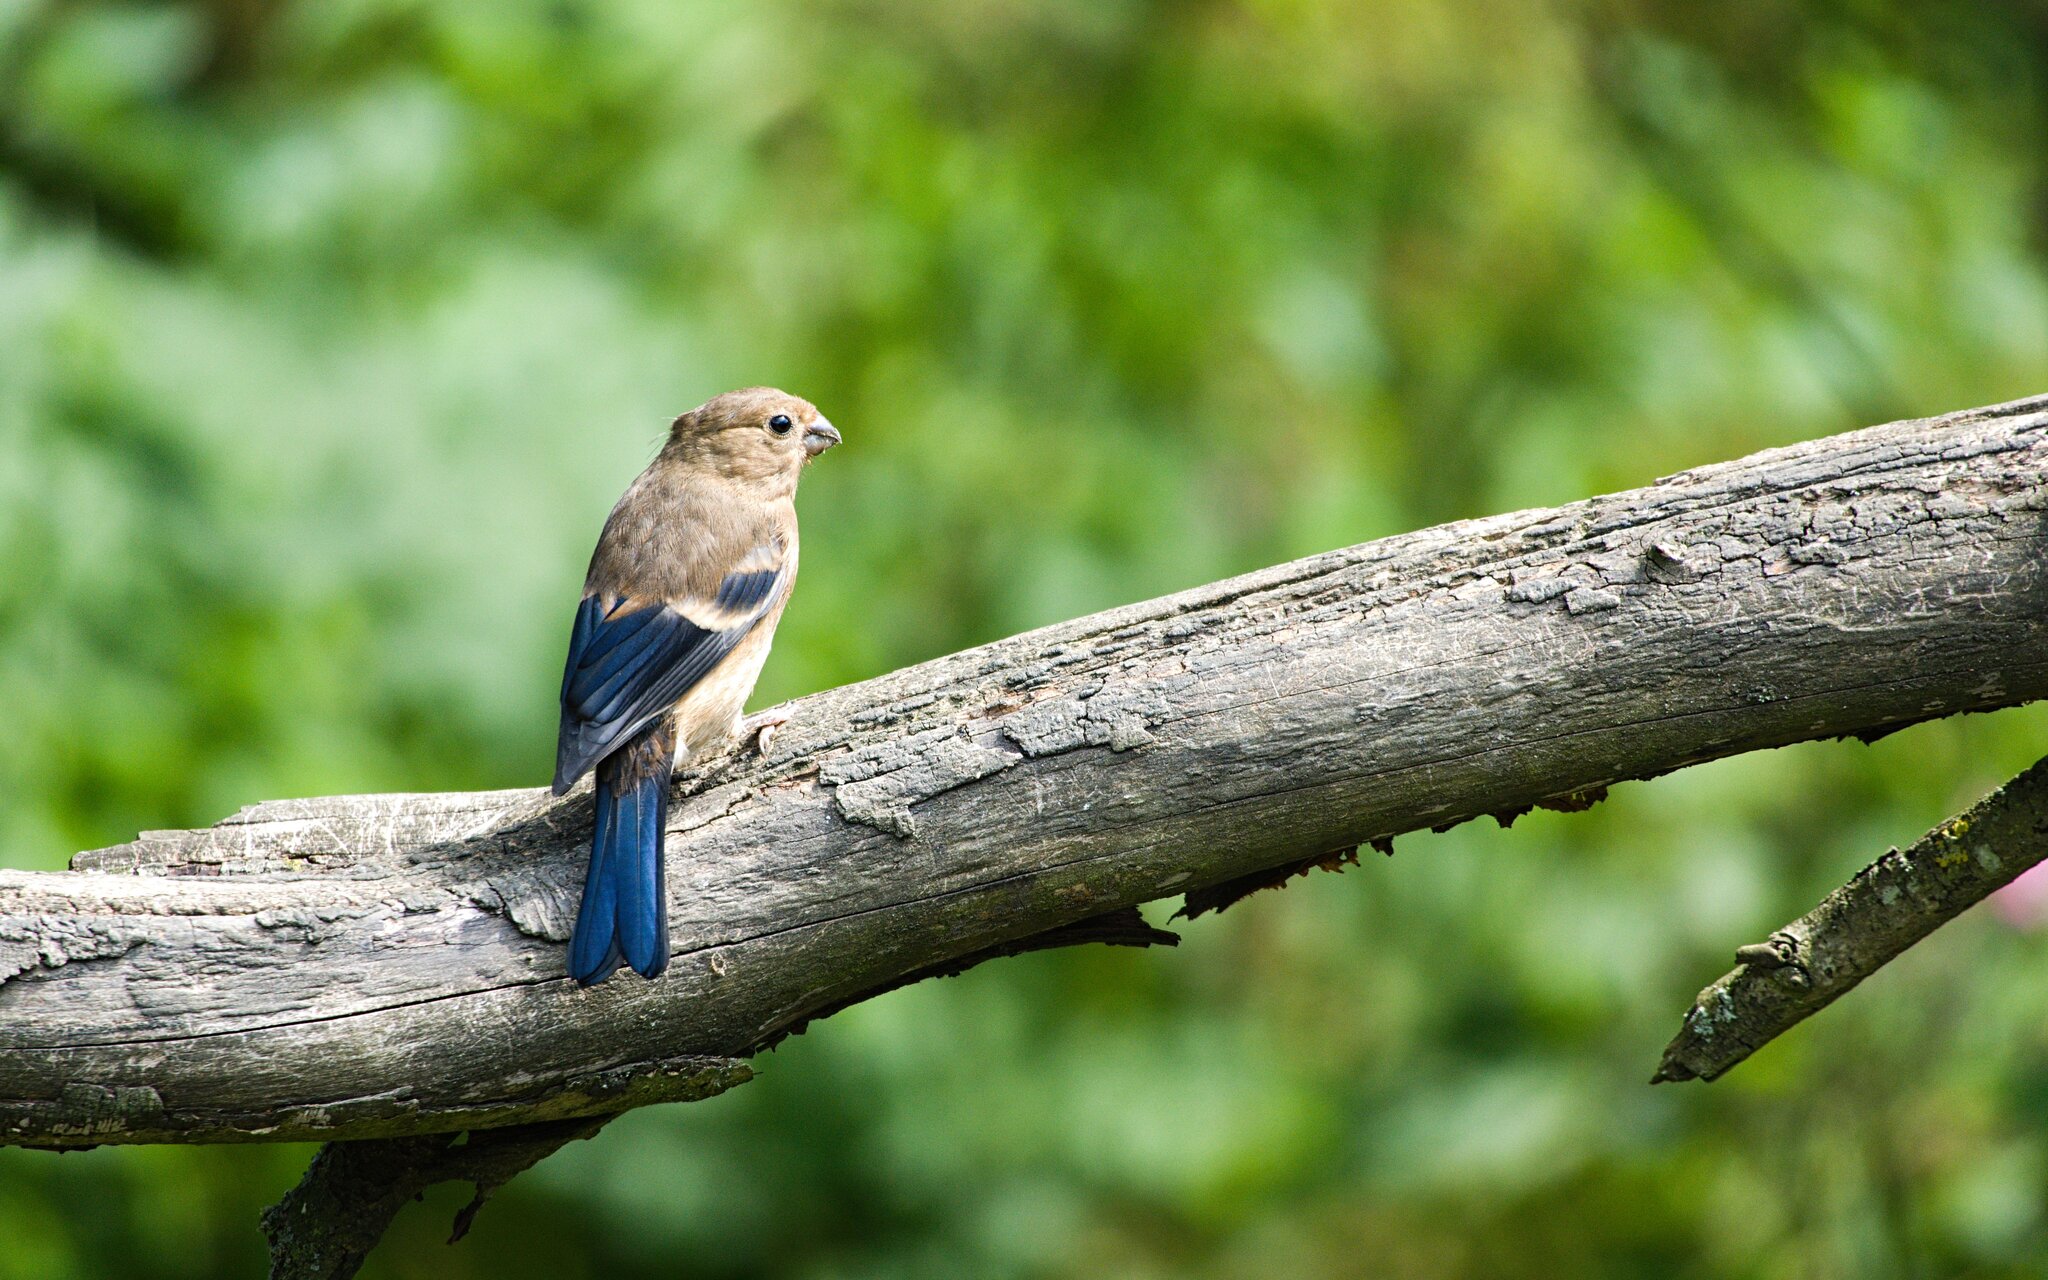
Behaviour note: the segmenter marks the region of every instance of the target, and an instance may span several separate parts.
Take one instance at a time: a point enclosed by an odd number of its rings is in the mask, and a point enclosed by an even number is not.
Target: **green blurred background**
[[[71,852],[292,794],[540,785],[550,770],[558,666],[586,554],[605,513],[678,411],[732,385],[774,382],[818,401],[848,439],[805,483],[806,568],[757,706],[1074,615],[1441,520],[1564,501],[1782,442],[2048,390],[2048,6],[2012,3],[1400,0],[1379,4],[840,0],[709,5],[658,0],[247,0],[135,5],[0,1],[0,862],[57,869]],[[2034,759],[2048,716],[2023,710],[1741,759],[1622,789],[1598,810],[1402,838],[1398,857],[1300,883],[1191,926],[1179,951],[1043,954],[888,996],[821,1024],[764,1059],[762,1080],[707,1104],[636,1112],[520,1179],[449,1249],[452,1187],[407,1213],[365,1274],[384,1277],[2024,1276],[2048,1273],[2048,937],[1979,911],[1717,1086],[1644,1085],[1692,992],[1839,880]],[[0,1152],[0,1277],[210,1277],[258,1270],[257,1211],[296,1179],[307,1148]]]

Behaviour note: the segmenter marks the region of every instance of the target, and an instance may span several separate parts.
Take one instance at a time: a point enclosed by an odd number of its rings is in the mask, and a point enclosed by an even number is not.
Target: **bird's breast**
[[[675,713],[679,737],[678,759],[686,759],[731,736],[767,659],[782,607],[779,602],[728,655],[715,665],[679,702]]]

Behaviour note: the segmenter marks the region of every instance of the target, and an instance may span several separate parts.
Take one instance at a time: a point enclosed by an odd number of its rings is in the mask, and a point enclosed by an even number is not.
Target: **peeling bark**
[[[793,703],[767,757],[725,755],[678,779],[667,844],[675,959],[665,979],[578,989],[562,972],[591,818],[587,789],[555,802],[538,789],[464,795],[347,797],[259,804],[206,831],[146,833],[132,844],[80,855],[69,874],[0,873],[0,1142],[43,1146],[418,1135],[603,1115],[701,1088],[701,1060],[742,1057],[817,1014],[926,970],[1162,897],[1250,879],[1413,830],[1588,798],[1612,783],[1792,741],[1880,733],[1921,720],[2048,695],[2048,398],[1870,429],[1684,473],[1632,492],[1435,528],[1323,555],[1030,633]]]

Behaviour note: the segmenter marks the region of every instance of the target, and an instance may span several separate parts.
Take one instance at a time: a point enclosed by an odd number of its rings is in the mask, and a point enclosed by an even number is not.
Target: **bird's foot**
[[[758,755],[765,756],[769,750],[776,731],[789,720],[789,716],[779,711],[771,710],[743,718],[738,725],[737,736]]]

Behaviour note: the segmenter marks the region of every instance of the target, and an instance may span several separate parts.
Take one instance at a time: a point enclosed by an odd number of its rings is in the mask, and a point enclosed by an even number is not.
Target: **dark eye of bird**
[[[786,435],[792,430],[793,424],[792,420],[787,414],[778,414],[771,417],[768,423],[769,428],[777,435]]]

